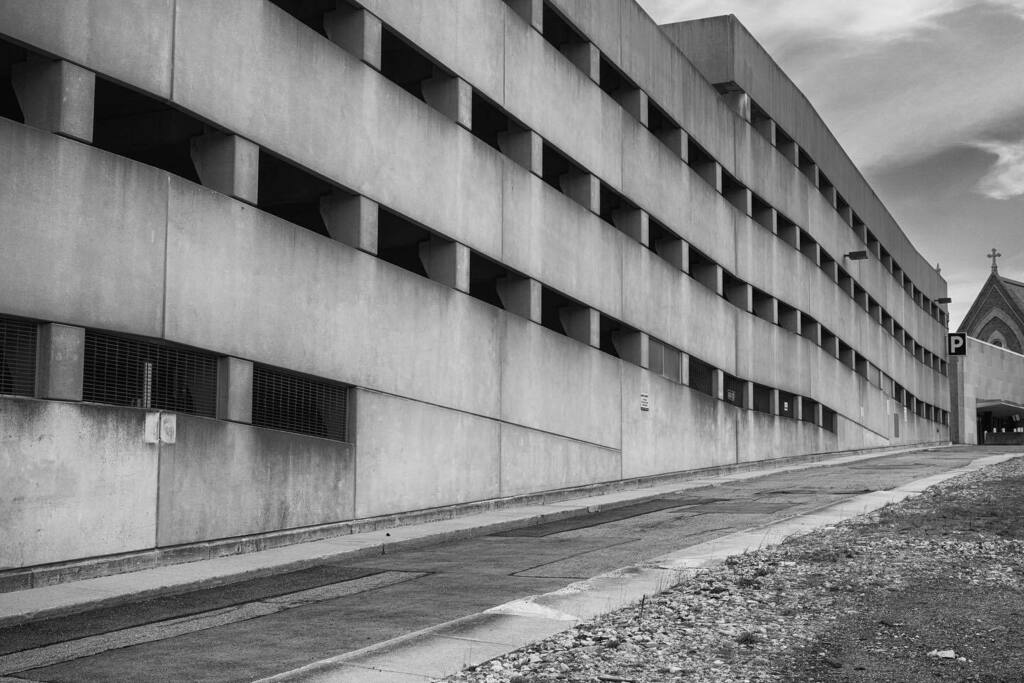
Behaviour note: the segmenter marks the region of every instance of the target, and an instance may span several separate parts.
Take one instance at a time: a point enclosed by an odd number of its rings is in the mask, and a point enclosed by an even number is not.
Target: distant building
[[[952,370],[950,385],[953,417],[950,437],[956,442],[975,444],[1024,444],[1024,320],[1024,284],[999,275],[997,264],[998,254],[994,248],[989,256],[993,262],[990,276],[973,302],[958,331],[969,335],[965,356],[950,356]]]
[[[446,516],[505,501],[781,457],[948,441],[945,282],[912,245],[806,99],[750,34],[731,16],[659,27],[630,0],[327,1],[94,0],[70,3],[0,2],[0,567],[0,585],[233,552],[344,533],[354,524],[389,525],[396,515]]]

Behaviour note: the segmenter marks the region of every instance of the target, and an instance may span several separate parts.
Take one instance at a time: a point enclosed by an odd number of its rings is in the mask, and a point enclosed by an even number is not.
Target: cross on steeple
[[[994,247],[987,256],[987,257],[992,259],[992,272],[994,273],[998,272],[997,267],[996,259],[1002,256],[1002,254],[997,252],[997,251]]]

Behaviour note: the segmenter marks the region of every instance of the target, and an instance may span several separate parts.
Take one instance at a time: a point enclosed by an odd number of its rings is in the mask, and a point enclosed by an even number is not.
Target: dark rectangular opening
[[[682,144],[683,133],[680,125],[659,106],[649,98],[648,103],[648,130],[676,155],[681,156],[684,151]]]
[[[213,129],[202,122],[162,101],[97,76],[95,83],[95,97],[93,146],[161,169],[196,183],[200,180],[191,155],[191,140]]]
[[[879,241],[870,230],[866,230],[866,234],[867,238],[866,242],[869,252],[877,258],[881,259],[881,245]]]
[[[606,184],[601,181],[600,186],[600,217],[606,222],[622,230],[622,222],[627,212],[636,212],[638,207],[632,202]],[[629,235],[637,239],[639,235]]]
[[[836,273],[836,260],[827,253],[824,249],[821,249],[819,244],[819,267],[827,276],[831,280],[835,281]]]
[[[422,85],[423,81],[436,77],[448,75],[444,70],[439,68],[435,62],[402,38],[396,33],[385,26],[382,30],[381,47],[381,74],[420,100],[425,101]]]
[[[801,229],[800,232],[800,252],[809,259],[816,265],[818,265],[818,243],[805,231]]]
[[[841,266],[837,268],[837,282],[839,286],[848,296],[853,297],[854,295],[854,282],[852,277]]]
[[[800,237],[801,229],[792,221],[782,214],[778,212],[777,217],[777,237],[793,248],[799,250],[800,248]]]
[[[837,433],[837,413],[833,410],[822,405],[822,428],[833,433]]]
[[[608,58],[603,55],[600,57],[599,78],[599,87],[607,94],[621,103],[622,96],[635,91],[639,90],[638,86],[615,66]]]
[[[818,403],[806,397],[800,397],[801,405],[801,420],[810,423],[816,423],[816,408]]]
[[[817,166],[808,154],[804,150],[800,150],[798,167],[801,172],[809,179],[812,184],[817,185],[819,181],[819,177]]]
[[[723,373],[723,399],[725,402],[744,409],[746,403],[745,388],[746,382],[738,378],[727,373]]]
[[[753,194],[751,200],[751,215],[754,221],[769,231],[774,233],[775,229],[772,206],[758,195]]]
[[[258,207],[262,210],[321,235],[329,236],[321,213],[320,200],[334,191],[334,186],[317,176],[289,162],[261,149],[259,155]]]
[[[682,354],[680,350],[670,345],[660,342],[652,342],[649,355],[650,367],[652,371],[676,383],[681,383]],[[655,358],[655,352],[657,352],[657,358]]]
[[[791,393],[779,390],[779,405],[779,415],[783,417],[794,418],[796,415],[796,402],[798,397]]]
[[[691,246],[689,250],[689,275],[698,282],[714,292],[718,293],[718,268],[716,263],[701,252],[695,249]]]
[[[348,403],[348,389],[345,385],[257,364],[253,368],[252,425],[343,441],[347,441]]]
[[[745,311],[747,310],[748,302],[748,284],[729,273],[723,271],[723,294],[726,300],[731,304]]]
[[[800,335],[817,345],[819,344],[819,323],[813,318],[806,314],[801,314],[801,326]]]
[[[714,367],[690,355],[689,360],[689,384],[690,388],[707,395],[714,396]]]
[[[33,396],[35,392],[35,384],[37,337],[37,323],[6,317],[0,317],[0,394]]]
[[[649,248],[657,253],[664,258],[669,255],[666,250],[674,243],[679,242],[680,238],[676,235],[665,225],[653,217],[649,217],[648,225],[649,227]],[[681,270],[685,270],[686,264],[676,263],[669,257],[667,260]]]
[[[502,109],[474,90],[472,97],[471,132],[477,137],[500,152],[499,137],[502,133],[526,131],[526,129],[518,124]]]
[[[547,287],[542,287],[541,306],[542,311],[541,322],[542,326],[552,331],[565,335],[566,332],[561,320],[561,311],[565,308],[580,307],[580,303],[563,295],[558,292]]]
[[[211,417],[216,417],[217,373],[217,357],[206,352],[161,342],[142,340],[130,337],[86,330],[83,355],[83,401],[148,409],[165,410]]]
[[[774,303],[774,297],[757,288],[752,288],[752,299],[753,311],[756,316],[772,324],[776,324],[776,313]]]
[[[754,129],[772,144],[776,143],[772,133],[772,120],[765,110],[756,103],[751,100],[750,107],[750,122]]]
[[[744,214],[748,212],[748,204],[747,200],[748,192],[747,188],[732,175],[723,171],[722,174],[722,194],[728,202]]]
[[[854,299],[857,304],[866,311],[869,310],[868,295],[865,289],[855,282],[854,285]]]
[[[752,409],[757,412],[766,413],[771,413],[771,405],[772,389],[764,385],[753,383],[753,400]]]
[[[791,136],[788,135],[776,122],[775,129],[775,145],[777,150],[791,163],[795,166],[799,167],[800,157],[801,155],[798,146]]]
[[[542,156],[542,178],[547,184],[561,192],[564,192],[562,181],[562,177],[568,174],[581,174],[585,171],[579,166],[552,146],[544,142]]]
[[[838,339],[835,334],[825,327],[821,325],[821,347],[828,353],[833,356],[838,355]]]
[[[825,198],[829,203],[834,204],[835,198],[835,190],[834,186],[825,174],[819,170],[818,175],[819,180],[818,183],[818,190]]]
[[[623,358],[623,354],[619,351],[618,343],[619,339],[639,333],[636,329],[620,321],[601,314],[599,317],[599,347],[601,351],[618,358]],[[640,362],[638,357],[635,362]]]
[[[870,370],[870,363],[866,358],[855,352],[854,356],[855,362],[854,369],[855,373],[865,378],[869,378]]]
[[[325,13],[332,11],[338,6],[346,6],[345,3],[341,3],[336,0],[272,0],[270,1],[302,23],[322,35],[326,36],[323,19]]]
[[[26,122],[12,83],[12,65],[27,61],[28,57],[28,50],[0,39],[0,116],[22,123]]]
[[[420,245],[430,240],[431,234],[428,230],[399,215],[387,210],[382,207],[379,211],[378,228],[378,257],[386,261],[423,277],[428,276],[420,255]]]
[[[715,159],[700,145],[690,136],[687,141],[688,149],[687,164],[702,178],[717,190],[718,185]]]
[[[881,322],[881,305],[869,295],[868,300],[868,309],[869,313],[873,320],[877,322]]]
[[[836,196],[836,210],[847,224],[851,225],[855,222],[853,216],[850,206],[846,200],[837,191]]]
[[[553,46],[560,49],[564,46],[586,42],[586,38],[558,13],[548,2],[544,2],[542,21],[543,31],[543,37]]]
[[[839,359],[841,363],[851,369],[854,369],[854,359],[855,353],[851,347],[840,339],[838,341]]]
[[[470,270],[469,295],[499,308],[503,308],[503,304],[498,293],[498,280],[510,277],[513,273],[500,264],[472,251],[470,255]]]
[[[800,312],[795,308],[781,301],[777,301],[778,321],[778,325],[782,328],[799,335],[801,331],[800,322]]]
[[[880,246],[879,249],[879,258],[882,263],[883,267],[891,274],[893,272],[894,264],[892,258],[890,254],[885,248]]]

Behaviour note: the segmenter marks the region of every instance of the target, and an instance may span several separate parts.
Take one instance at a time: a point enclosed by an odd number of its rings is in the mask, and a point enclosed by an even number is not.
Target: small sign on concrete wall
[[[966,339],[967,335],[964,333],[947,333],[947,355],[952,356],[959,356],[966,355]]]
[[[649,395],[646,393],[640,393],[640,410],[643,412],[648,412],[650,408],[649,403]]]
[[[151,444],[156,444],[160,443],[173,444],[176,442],[176,415],[173,413],[151,412],[146,414],[144,433],[144,443]]]

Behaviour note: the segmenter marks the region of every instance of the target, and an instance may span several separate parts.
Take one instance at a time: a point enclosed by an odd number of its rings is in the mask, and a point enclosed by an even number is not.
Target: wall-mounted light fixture
[[[860,260],[866,260],[870,257],[868,251],[864,250],[858,251],[852,251],[848,253],[844,254],[843,258],[855,261]]]

